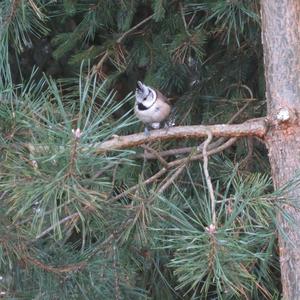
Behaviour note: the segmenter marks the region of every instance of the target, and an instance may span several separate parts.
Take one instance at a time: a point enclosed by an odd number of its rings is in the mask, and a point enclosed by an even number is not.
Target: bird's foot
[[[148,138],[150,135],[150,131],[148,127],[146,125],[144,129],[144,133]]]
[[[169,129],[171,126],[169,126],[166,122],[164,125],[165,132],[168,133]]]

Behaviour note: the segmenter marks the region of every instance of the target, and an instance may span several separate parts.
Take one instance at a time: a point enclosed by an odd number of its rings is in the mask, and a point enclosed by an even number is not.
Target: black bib
[[[138,109],[142,111],[149,109],[141,103],[138,103]]]

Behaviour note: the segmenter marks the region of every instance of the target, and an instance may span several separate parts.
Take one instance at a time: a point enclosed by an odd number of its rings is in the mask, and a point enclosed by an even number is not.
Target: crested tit
[[[145,134],[149,135],[148,125],[149,126],[154,129],[160,128],[160,123],[166,122],[171,112],[171,106],[167,98],[163,95],[157,90],[145,85],[142,82],[138,81],[136,90],[135,95],[136,99],[135,108],[134,108],[136,116],[145,124]]]

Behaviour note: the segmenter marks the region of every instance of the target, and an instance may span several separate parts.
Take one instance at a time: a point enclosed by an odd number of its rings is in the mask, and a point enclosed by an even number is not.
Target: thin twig
[[[161,158],[170,156],[175,155],[177,155],[189,153],[196,147],[181,147],[183,148],[178,148],[157,152]],[[134,158],[139,159],[144,158],[145,155],[147,159],[158,159],[157,155],[155,155],[151,153],[139,153],[134,156]]]
[[[216,228],[216,213],[215,209],[216,201],[212,184],[208,169],[208,160],[207,147],[211,141],[213,137],[212,133],[208,130],[207,133],[207,138],[204,143],[203,148],[203,152],[202,150],[203,156],[203,165],[204,173],[208,189],[210,197],[211,204],[212,218],[212,223]]]
[[[190,161],[199,160],[203,158],[203,154],[199,153],[191,157],[183,158],[173,161],[168,163],[168,168],[163,168],[155,174],[143,182],[144,185],[150,184],[154,182],[160,178],[162,176],[170,169],[186,163],[186,162],[190,160]],[[232,138],[220,146],[207,152],[207,156],[213,155],[224,150],[229,147],[236,142],[237,138]],[[137,184],[116,196],[111,198],[110,197],[110,201],[115,201],[120,199],[128,195],[133,193],[135,191],[140,187],[140,184]]]
[[[115,201],[120,199],[132,193],[139,188],[140,184],[137,184],[123,192],[119,194],[114,197],[110,198],[110,201]],[[161,170],[143,182],[144,185],[146,185],[154,182],[164,174],[168,171],[167,170],[166,168],[162,168]]]
[[[154,15],[154,13],[143,20],[139,23],[134,26],[127,31],[122,34],[117,40],[116,43],[119,44],[121,43],[128,34],[132,32],[139,27],[151,19]],[[109,53],[108,48],[104,53],[101,59],[93,69],[92,73],[95,74],[95,73],[99,73],[104,63],[107,59],[109,57]]]
[[[249,163],[253,157],[254,147],[254,141],[253,137],[249,137],[248,139],[247,137],[247,142],[248,152],[246,156],[241,162],[239,166],[241,168],[247,168],[249,164]]]
[[[186,163],[178,167],[177,168],[177,169],[171,177],[166,180],[164,184],[160,187],[159,188],[155,193],[156,195],[159,194],[163,193],[175,180],[182,172],[185,168],[186,167]]]
[[[37,259],[30,256],[24,256],[26,257],[21,257],[27,262],[29,262],[38,267],[46,271],[58,274],[64,273],[75,272],[85,267],[88,264],[85,262],[77,263],[60,266],[56,267],[49,265],[44,264],[44,263]]]
[[[54,224],[42,232],[38,235],[36,236],[35,241],[41,238],[46,235],[53,230],[58,226],[66,222],[71,219],[77,219],[79,217],[79,213],[77,212],[64,218],[58,222]]]
[[[195,11],[189,21],[187,26],[189,27],[193,21],[197,13],[196,11]]]
[[[98,62],[96,66],[94,66],[92,70],[92,74],[99,73],[100,73],[100,71],[103,65],[107,58],[108,58],[109,54],[108,50],[106,50],[103,55],[99,62]]]
[[[161,163],[165,168],[168,164],[168,162],[161,156],[159,152],[156,151],[156,150],[145,144],[141,146],[141,147],[149,152],[157,158]],[[144,157],[147,158],[147,153],[148,152],[144,153]]]
[[[107,171],[116,165],[116,164],[117,163],[113,162],[109,164],[104,167],[102,167],[100,171],[96,172],[92,178],[92,180],[94,180],[100,177],[101,176]],[[122,163],[123,160],[121,159],[117,164],[120,165],[118,164]]]
[[[119,273],[117,269],[117,253],[116,244],[114,244],[113,247],[113,265],[115,280],[115,300],[119,300],[121,299],[120,290],[120,284]]]
[[[154,15],[155,14],[153,14],[149,16],[143,20],[139,23],[134,26],[127,31],[123,33],[121,37],[118,38],[117,43],[121,43],[126,36],[133,31],[142,25],[150,20],[151,20]]]
[[[166,157],[174,155],[179,155],[183,154],[190,153],[193,151],[195,151],[196,147],[194,146],[192,147],[185,147],[172,149],[159,152],[157,152],[158,155],[163,158],[164,157]],[[135,154],[134,158],[144,158],[145,155],[147,159],[158,159],[157,155],[156,155],[149,153],[140,153],[136,155]],[[207,150],[210,150],[215,148],[221,145],[226,139],[224,138],[220,138],[213,143],[212,143],[208,146]],[[197,149],[198,152],[202,151],[203,147],[203,145],[202,144],[197,147],[198,151]]]
[[[252,91],[247,85],[243,84],[233,83],[235,84],[231,84],[227,89],[226,97],[228,97],[229,92],[231,89],[231,88],[235,87],[242,88],[248,91],[248,92],[250,96],[250,100],[254,100],[253,93]]]
[[[242,108],[232,116],[232,118],[226,123],[228,124],[232,124],[237,117],[249,106],[249,104],[253,102],[254,101],[256,100],[251,98],[250,98]]]
[[[111,193],[112,193],[115,187],[116,178],[117,174],[117,170],[119,166],[119,164],[117,163],[114,168],[113,170],[112,179],[112,185],[111,183],[112,188]]]
[[[191,36],[191,34],[188,29],[188,25],[187,25],[184,13],[184,9],[182,4],[180,1],[179,7],[180,5],[180,10],[181,16],[184,26],[186,33],[188,36]]]
[[[237,137],[233,137],[220,146],[207,152],[207,155],[210,156],[215,154],[221,152],[226,149],[232,145],[236,142],[238,138]],[[190,158],[191,161],[203,159],[203,154],[197,154]],[[178,164],[179,162],[179,160],[175,162]],[[169,163],[172,164],[172,163],[173,162]]]

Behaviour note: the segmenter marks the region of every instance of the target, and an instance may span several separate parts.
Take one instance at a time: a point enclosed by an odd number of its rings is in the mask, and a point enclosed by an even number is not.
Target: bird
[[[134,110],[137,118],[145,124],[145,134],[150,136],[149,128],[155,129],[159,129],[162,123],[164,122],[165,127],[168,127],[168,119],[171,113],[172,109],[171,105],[167,98],[159,91],[142,83],[141,81],[137,81],[137,87],[135,93],[135,98],[136,98]]]

